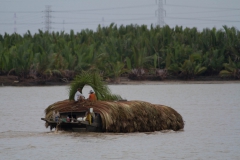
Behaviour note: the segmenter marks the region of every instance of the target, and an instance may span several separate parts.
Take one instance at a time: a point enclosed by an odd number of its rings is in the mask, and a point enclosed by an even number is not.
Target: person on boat
[[[94,92],[92,91],[94,90],[90,90],[89,94],[89,98],[87,98],[91,101],[96,101],[97,99],[97,98]]]
[[[74,99],[76,102],[82,99],[86,99],[85,98],[81,92],[81,88],[78,88],[76,93],[75,94]]]
[[[86,112],[85,115],[86,119],[84,120],[88,121],[90,125],[94,122],[95,118],[95,114],[92,109],[92,112],[90,107],[89,109],[90,110]]]
[[[60,117],[60,115],[58,111],[57,112],[53,111],[53,115],[52,116],[54,121],[57,122],[58,122],[58,121]]]

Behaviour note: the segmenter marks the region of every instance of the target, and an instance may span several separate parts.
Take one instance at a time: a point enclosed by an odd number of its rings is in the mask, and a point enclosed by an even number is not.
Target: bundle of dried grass
[[[71,100],[66,100],[57,102],[49,106],[45,111],[47,119],[51,118],[53,111],[57,111],[61,113],[64,112],[83,112],[89,109],[89,108],[93,108],[94,112],[101,114],[102,124],[102,130],[105,132],[147,132],[165,130],[172,130],[176,131],[184,128],[184,123],[181,115],[173,109],[169,107],[162,105],[155,105],[147,102],[139,101],[99,101],[93,102],[86,100],[79,102],[75,102]]]
[[[95,112],[100,114],[102,122],[102,131],[109,132],[146,132],[155,131],[166,130],[170,129],[176,131],[184,128],[184,123],[181,115],[171,108],[166,106],[160,105],[155,105],[147,102],[139,101],[123,101],[120,95],[112,94],[110,90],[104,83],[101,76],[95,72],[83,72],[75,78],[70,87],[69,92],[69,99],[63,101],[57,102],[49,106],[45,111],[46,114],[45,118],[49,120],[52,116],[54,111],[62,113],[65,112],[84,112],[92,108]],[[72,101],[77,88],[82,88],[86,85],[91,86],[94,90],[98,99],[99,100],[94,102],[87,100],[82,100],[78,102]]]

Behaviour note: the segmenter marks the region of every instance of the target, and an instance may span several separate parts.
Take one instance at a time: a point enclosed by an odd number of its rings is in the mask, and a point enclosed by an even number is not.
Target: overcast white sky
[[[144,24],[150,26],[151,24],[156,25],[158,19],[155,13],[158,8],[157,0],[0,0],[0,34],[6,33],[11,34],[15,31],[20,34],[25,34],[29,29],[32,34],[39,31],[38,29],[45,31],[46,11],[46,5],[50,5],[52,13],[50,11],[51,19],[51,31],[64,31],[68,33],[72,28],[75,32],[79,32],[83,29],[91,29],[95,31],[98,25],[98,24],[106,26],[113,22],[118,26],[122,25],[135,24],[141,25]],[[167,0],[162,4],[166,14],[164,17],[164,22],[172,28],[177,25],[185,27],[197,27],[200,31],[205,28],[210,28],[215,27],[220,30],[224,24],[230,27],[234,26],[240,31],[240,0]]]

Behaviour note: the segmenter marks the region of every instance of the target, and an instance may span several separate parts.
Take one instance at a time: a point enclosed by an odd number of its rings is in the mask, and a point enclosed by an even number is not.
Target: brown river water
[[[146,85],[109,85],[112,92],[120,95],[128,100],[141,100],[156,104],[163,104],[173,108],[182,115],[185,122],[185,129],[177,132],[169,130],[146,133],[81,133],[60,131],[58,132],[52,131],[44,126],[44,121],[40,120],[44,115],[44,109],[49,105],[55,102],[68,98],[68,86],[36,87],[0,87],[0,159],[7,160],[18,160],[39,159],[60,160],[85,159],[89,160],[106,159],[126,159],[130,160],[135,159],[141,160],[176,159],[183,159],[187,160],[200,159],[236,160],[240,159],[240,83],[216,84],[174,84]],[[86,86],[83,90],[83,93],[87,98],[90,87]]]

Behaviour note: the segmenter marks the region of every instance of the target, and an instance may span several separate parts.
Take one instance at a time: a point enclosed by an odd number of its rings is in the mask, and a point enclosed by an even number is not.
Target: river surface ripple
[[[143,160],[147,159],[151,160],[164,159],[223,159],[240,160],[240,83],[233,84],[173,84],[151,85],[110,85],[111,92],[120,95],[128,100],[141,100],[156,104],[161,104],[169,106],[173,108],[182,115],[185,122],[185,127],[183,131],[176,132],[169,130],[157,132],[145,133],[84,133],[66,132],[60,131],[56,133],[45,128],[44,122],[39,119],[44,116],[44,111],[46,107],[55,102],[68,98],[68,86],[36,87],[0,87],[0,159],[26,160],[27,159],[48,159],[52,160],[57,159],[86,159],[90,160],[103,159],[136,159]],[[86,86],[82,91],[87,98],[90,87]]]

